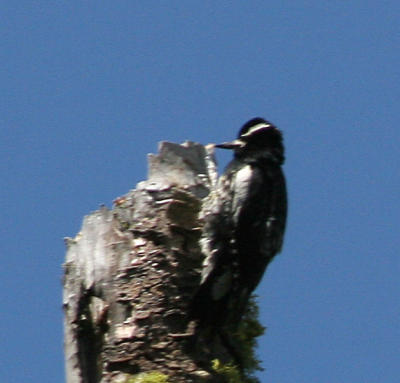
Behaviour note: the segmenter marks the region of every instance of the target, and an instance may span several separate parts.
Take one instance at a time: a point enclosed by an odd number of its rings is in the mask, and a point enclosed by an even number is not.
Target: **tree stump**
[[[104,207],[84,218],[81,230],[75,238],[66,238],[67,249],[64,284],[66,383],[110,383],[169,382],[173,383],[241,381],[235,368],[230,362],[235,359],[229,349],[217,341],[211,343],[205,338],[194,338],[191,333],[187,310],[199,283],[203,257],[199,243],[202,233],[201,211],[203,203],[216,184],[217,175],[213,149],[189,141],[181,145],[165,142],[160,144],[159,155],[149,155],[149,179],[139,183],[136,189],[116,199],[112,210]]]

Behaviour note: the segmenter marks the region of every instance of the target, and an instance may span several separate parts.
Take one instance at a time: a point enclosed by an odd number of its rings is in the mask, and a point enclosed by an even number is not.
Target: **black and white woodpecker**
[[[235,327],[245,311],[251,294],[259,283],[268,264],[281,249],[284,235],[287,211],[287,201],[285,179],[281,166],[284,161],[284,151],[282,134],[273,124],[262,118],[253,118],[241,127],[237,139],[214,146],[218,148],[230,149],[234,150],[234,158],[228,165],[219,180],[216,189],[210,195],[203,209],[204,223],[202,249],[206,256],[203,266],[200,286],[194,297],[191,308],[191,316],[198,321],[200,326],[208,326],[221,327],[227,325]]]

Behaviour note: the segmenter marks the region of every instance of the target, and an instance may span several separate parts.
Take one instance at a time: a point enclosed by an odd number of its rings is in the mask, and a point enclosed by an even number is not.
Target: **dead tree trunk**
[[[149,179],[138,184],[137,188],[126,195],[116,199],[112,211],[104,207],[85,218],[80,233],[74,238],[67,238],[64,287],[66,373],[68,383],[102,383],[169,382],[173,383],[242,381],[238,370],[229,362],[235,359],[230,350],[219,343],[209,344],[198,338],[195,343],[188,332],[187,308],[199,283],[203,257],[199,244],[202,226],[200,216],[202,202],[213,188],[217,177],[212,149],[208,150],[201,145],[188,142],[184,144],[161,143],[159,155],[150,155]]]

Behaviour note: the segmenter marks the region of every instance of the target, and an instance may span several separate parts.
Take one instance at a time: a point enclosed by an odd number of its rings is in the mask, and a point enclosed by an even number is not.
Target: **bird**
[[[287,214],[287,196],[285,179],[282,168],[285,159],[282,133],[274,124],[259,116],[248,121],[242,126],[236,139],[215,145],[216,148],[233,150],[233,158],[217,181],[215,189],[211,191],[203,207],[202,216],[204,222],[201,247],[205,257],[202,268],[200,284],[191,302],[190,316],[196,320],[200,328],[210,326],[216,329],[226,326],[236,329],[246,309],[251,295],[260,282],[269,263],[282,248]]]

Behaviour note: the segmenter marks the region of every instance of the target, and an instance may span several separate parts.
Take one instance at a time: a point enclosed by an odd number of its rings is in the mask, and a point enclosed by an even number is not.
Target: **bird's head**
[[[232,141],[215,145],[217,148],[230,149],[234,150],[235,156],[237,158],[255,158],[253,159],[266,158],[275,159],[277,162],[282,163],[284,159],[283,151],[284,153],[282,133],[272,123],[260,117],[256,117],[245,123],[239,131],[238,138]]]

